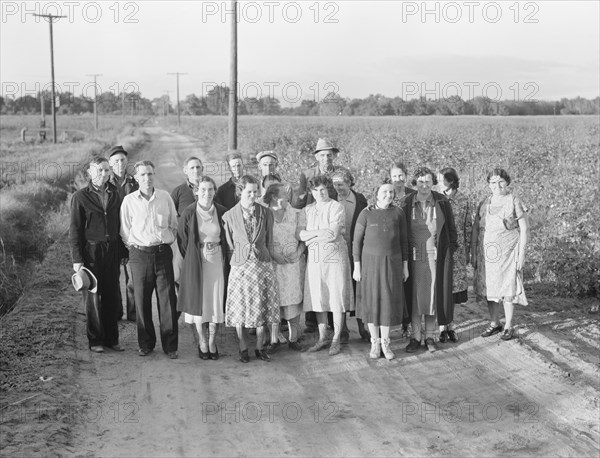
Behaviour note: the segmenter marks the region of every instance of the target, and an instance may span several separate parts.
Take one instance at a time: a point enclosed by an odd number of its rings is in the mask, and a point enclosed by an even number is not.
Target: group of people
[[[407,187],[408,171],[402,162],[391,163],[387,175],[375,191],[372,203],[354,189],[354,178],[349,170],[334,163],[339,151],[329,140],[320,138],[313,153],[316,164],[300,174],[296,190],[277,173],[278,157],[274,151],[258,152],[259,177],[244,173],[243,157],[235,152],[226,157],[232,177],[219,187],[204,171],[201,159],[190,156],[183,165],[187,180],[170,194],[154,187],[155,166],[149,161],[135,162],[132,177],[126,173],[127,153],[120,145],[109,150],[109,158],[93,158],[88,167],[90,184],[73,195],[71,214],[71,246],[75,273],[85,266],[97,279],[98,293],[85,295],[89,349],[101,353],[105,347],[120,352],[117,321],[123,313],[119,285],[120,265],[124,266],[127,288],[126,317],[137,323],[139,355],[148,355],[156,346],[151,301],[156,290],[162,349],[171,358],[177,358],[179,315],[197,331],[200,359],[219,359],[216,336],[219,326],[236,327],[240,362],[249,363],[249,334],[256,334],[255,358],[267,362],[284,342],[293,350],[315,352],[328,348],[329,355],[337,355],[349,338],[347,315],[355,316],[361,339],[371,343],[369,357],[393,359],[389,329],[399,325],[410,339],[405,351],[416,352],[423,344],[429,352],[437,350],[437,342],[459,341],[453,324],[455,304],[467,302],[467,263],[475,267],[474,289],[478,299],[487,302],[492,322],[482,334],[483,338],[502,332],[502,340],[514,338],[513,316],[514,304],[527,305],[521,275],[528,235],[527,216],[519,199],[511,193],[509,173],[498,167],[487,174],[491,194],[475,208],[459,188],[459,175],[449,167],[437,172],[422,166],[413,171],[412,188]],[[319,333],[313,345],[306,348],[298,341],[303,333]],[[504,305],[505,327],[499,321],[500,303]],[[300,321],[303,313],[306,328],[302,331]],[[281,331],[288,326],[287,338]]]

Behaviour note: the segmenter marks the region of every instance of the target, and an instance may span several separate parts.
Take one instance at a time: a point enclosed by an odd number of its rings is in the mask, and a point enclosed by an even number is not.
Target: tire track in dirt
[[[90,364],[81,369],[80,382],[87,395],[88,408],[101,413],[77,424],[77,448],[98,456],[351,456],[425,456],[520,456],[527,455],[596,456],[600,438],[597,410],[599,401],[597,386],[570,378],[565,371],[518,339],[506,343],[497,338],[483,339],[477,335],[488,313],[470,303],[456,309],[460,343],[440,345],[440,352],[405,354],[406,341],[392,331],[392,347],[397,357],[392,361],[368,359],[368,345],[360,341],[353,318],[349,322],[352,338],[339,355],[297,353],[284,349],[274,355],[271,364],[252,359],[248,365],[237,362],[237,342],[234,329],[220,329],[217,345],[222,358],[217,361],[199,361],[191,331],[180,322],[179,360],[169,360],[159,349],[146,358],[137,357],[136,324],[125,322],[119,325],[126,352],[90,356]],[[199,145],[187,137],[151,127],[151,143],[134,158],[151,158],[157,165],[157,187],[170,190],[184,180],[180,162],[192,153],[201,153]],[[79,332],[78,347],[86,349],[85,333]]]

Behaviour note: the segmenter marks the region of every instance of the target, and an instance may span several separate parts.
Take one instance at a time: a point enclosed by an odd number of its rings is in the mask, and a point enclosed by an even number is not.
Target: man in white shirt
[[[174,203],[168,192],[154,188],[154,164],[150,161],[139,161],[134,166],[134,176],[140,188],[124,198],[121,208],[121,236],[125,244],[129,249],[129,261],[132,273],[135,297],[139,350],[139,356],[145,356],[152,352],[156,344],[156,335],[152,318],[152,293],[156,290],[159,311],[161,342],[163,350],[172,359],[177,359],[178,333],[175,286],[172,260],[173,256],[170,244],[174,242],[177,231],[177,214]]]

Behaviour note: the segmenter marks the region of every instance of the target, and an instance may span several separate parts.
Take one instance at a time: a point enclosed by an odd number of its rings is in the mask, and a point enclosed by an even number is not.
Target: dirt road
[[[222,329],[218,339],[220,361],[200,361],[190,329],[180,322],[179,360],[169,360],[160,350],[143,359],[137,355],[136,327],[134,323],[120,322],[121,341],[127,349],[124,353],[89,354],[82,329],[77,332],[79,357],[90,363],[81,365],[79,381],[83,394],[74,436],[73,453],[94,456],[453,456],[597,456],[600,446],[597,319],[579,320],[572,330],[561,312],[539,312],[544,305],[532,298],[527,314],[517,311],[520,338],[505,343],[496,336],[485,340],[479,336],[488,315],[473,301],[458,308],[457,322],[461,340],[456,344],[440,344],[440,352],[408,354],[403,351],[408,342],[392,332],[392,348],[398,357],[392,361],[368,359],[368,344],[360,342],[354,319],[350,319],[351,339],[338,356],[330,357],[325,353],[296,353],[284,348],[274,355],[271,364],[254,359],[247,365],[237,361],[237,343],[232,329]],[[198,145],[186,137],[154,128],[148,130],[152,141],[135,159],[150,158],[157,163],[157,187],[170,190],[182,181],[181,161],[192,153],[201,154]],[[574,354],[573,345],[591,355],[586,359]]]

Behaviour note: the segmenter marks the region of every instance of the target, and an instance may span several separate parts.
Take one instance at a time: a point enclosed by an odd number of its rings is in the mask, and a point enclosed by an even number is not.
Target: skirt
[[[402,324],[403,317],[407,314],[406,300],[404,290],[402,253],[388,256],[379,256],[363,253],[361,264],[361,280],[357,285],[356,301],[357,315],[363,322],[372,324],[376,326],[394,326]]]
[[[242,266],[232,266],[229,276],[225,318],[225,326],[242,326],[248,328],[256,328],[265,324],[280,323],[280,305],[279,292],[275,278],[273,267],[270,262],[262,262],[255,259],[248,259]]]

